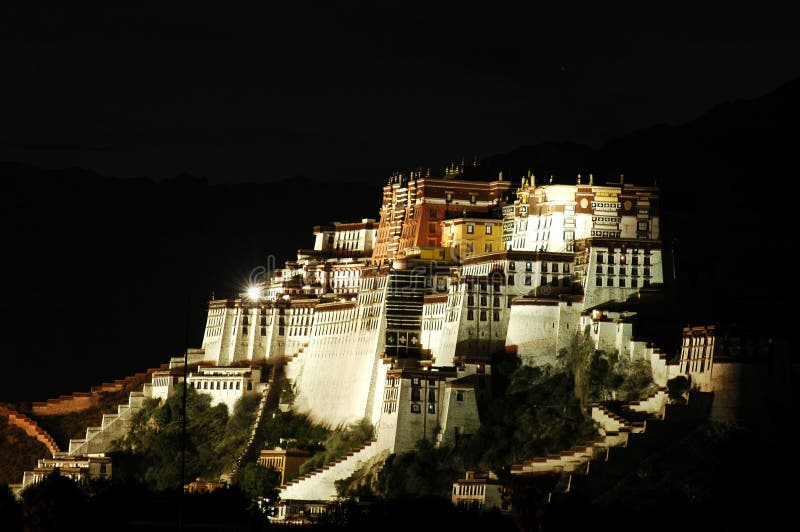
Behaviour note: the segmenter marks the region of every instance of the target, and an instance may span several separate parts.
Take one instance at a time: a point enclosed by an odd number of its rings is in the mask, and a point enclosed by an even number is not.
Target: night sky
[[[529,2],[527,7],[439,8],[403,3],[400,9],[327,8],[262,6],[257,11],[197,3],[186,9],[161,4],[157,9],[107,7],[85,9],[66,4],[56,9],[0,7],[0,95],[0,158],[55,168],[77,165],[112,176],[167,178],[185,171],[217,183],[272,180],[298,175],[321,179],[383,181],[390,172],[415,167],[440,167],[449,161],[481,157],[548,140],[570,140],[596,146],[609,139],[657,123],[680,124],[725,101],[758,97],[800,74],[797,59],[800,46],[795,17],[787,9],[733,6],[730,1],[711,8],[671,2],[659,7],[640,2],[615,2],[613,7],[562,2]]]
[[[750,202],[749,189],[728,185],[733,178],[756,181],[794,178],[795,138],[780,131],[800,122],[798,83],[754,106],[732,105],[707,121],[692,121],[723,102],[760,98],[800,76],[798,18],[785,9],[735,7],[729,2],[712,7],[614,2],[613,8],[562,2],[529,2],[527,7],[441,8],[403,3],[400,9],[313,8],[263,5],[256,11],[217,6],[82,9],[66,4],[57,10],[0,6],[0,185],[18,193],[3,240],[12,244],[4,254],[15,273],[3,279],[15,301],[2,309],[13,341],[2,353],[11,370],[0,372],[0,400],[46,399],[157,366],[189,346],[200,346],[207,298],[235,295],[246,283],[249,272],[272,255],[280,263],[312,242],[312,225],[378,216],[380,186],[393,171],[431,167],[434,176],[450,161],[480,159],[549,141],[572,141],[596,148],[607,174],[623,171],[639,183],[662,178],[665,207],[665,239],[678,235],[686,309],[707,306],[715,319],[721,309],[739,309],[721,294],[751,299],[746,315],[762,315],[764,297],[793,305],[782,289],[728,290],[742,281],[738,270],[727,267],[727,250],[755,241],[765,249],[782,249],[785,233],[773,229],[794,223],[792,208],[775,210],[769,201]],[[621,143],[606,142],[661,123],[677,125]],[[576,148],[564,151],[570,170],[556,176],[572,181]],[[149,177],[155,180],[102,180],[90,172],[121,178]],[[523,154],[513,176],[518,178],[531,161]],[[751,216],[729,216],[746,204]],[[695,193],[683,196],[683,183],[691,183]],[[186,172],[203,179],[170,179]],[[39,375],[35,385],[18,375]]]

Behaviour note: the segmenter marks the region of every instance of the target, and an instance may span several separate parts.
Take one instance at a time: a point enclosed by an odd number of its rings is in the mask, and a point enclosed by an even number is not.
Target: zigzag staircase
[[[629,472],[630,464],[642,459],[663,446],[663,442],[678,437],[692,428],[705,416],[705,407],[701,403],[697,409],[682,405],[669,405],[666,388],[660,388],[647,399],[626,404],[597,404],[592,406],[592,418],[598,426],[600,436],[564,452],[537,458],[511,467],[511,473],[516,475],[545,476],[560,475],[547,499],[551,502],[567,493],[580,492],[593,500],[601,496]]]

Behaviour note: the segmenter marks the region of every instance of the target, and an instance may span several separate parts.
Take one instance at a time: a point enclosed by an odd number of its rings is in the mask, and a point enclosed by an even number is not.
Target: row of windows
[[[421,405],[418,403],[411,403],[411,413],[417,414],[421,413]],[[434,414],[436,411],[436,407],[435,403],[428,403],[427,410],[429,414]]]
[[[479,496],[485,494],[485,484],[470,484],[462,485],[460,484],[453,487],[453,494],[458,495],[475,495]]]
[[[492,307],[501,307],[501,300],[500,296],[494,296],[492,299]],[[488,296],[482,294],[479,299],[480,303],[480,306],[488,306]],[[467,306],[475,306],[475,296],[471,294],[467,297]]]
[[[608,275],[615,275],[615,270],[614,266],[607,266],[604,272]],[[631,267],[631,275],[635,277],[639,276],[639,267]],[[620,266],[618,271],[620,275],[627,275],[627,268],[624,266]],[[651,276],[651,271],[649,267],[644,267],[642,271],[644,276]],[[604,273],[603,266],[601,265],[596,265],[596,273],[600,274]]]
[[[545,287],[548,283],[548,279],[550,279],[549,285],[553,286],[558,286],[559,282],[558,281],[559,277],[555,276],[549,277],[546,275],[540,275],[540,285]],[[565,276],[561,278],[562,286],[566,287],[570,285],[570,276]],[[532,286],[532,276],[526,275],[524,278],[524,286]],[[509,286],[516,284],[514,275],[508,275],[508,282]]]
[[[479,313],[479,321],[487,321],[488,314],[486,310],[481,310]],[[492,317],[493,321],[500,321],[501,317],[499,311],[492,311]],[[467,320],[474,321],[474,316],[475,314],[473,309],[468,309],[467,314]]]
[[[627,287],[627,280],[624,278],[619,278],[617,286],[623,288]],[[634,278],[630,280],[630,288],[638,288],[639,284],[638,279]],[[608,277],[606,280],[605,286],[614,286],[614,278]],[[596,277],[596,286],[603,286],[603,281],[602,277]],[[644,279],[642,283],[642,287],[650,287],[650,280]]]
[[[241,381],[211,381],[205,380],[203,381],[190,381],[190,386],[196,389],[209,390],[241,390]],[[252,382],[248,381],[246,388],[248,391],[252,391]]]
[[[604,253],[597,253],[597,264],[604,264],[607,260],[607,264],[614,265],[617,261],[616,256],[612,254],[605,255]],[[642,264],[648,267],[651,263],[651,259],[649,255],[649,250],[645,250],[645,254],[642,258]],[[640,264],[640,257],[636,254],[632,254],[630,260],[630,265],[636,266]],[[623,253],[619,257],[619,264],[622,265],[628,264],[629,261],[627,255]]]
[[[494,227],[490,224],[485,224],[484,227],[484,235],[491,235]],[[466,226],[467,230],[467,234],[475,234],[475,224],[467,223]],[[454,230],[453,225],[451,227],[451,234]]]

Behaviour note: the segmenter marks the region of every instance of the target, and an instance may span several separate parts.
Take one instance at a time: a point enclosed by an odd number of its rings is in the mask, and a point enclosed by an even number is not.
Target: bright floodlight
[[[260,299],[261,295],[261,288],[257,286],[252,286],[247,289],[247,294],[248,298],[252,300],[256,300]]]

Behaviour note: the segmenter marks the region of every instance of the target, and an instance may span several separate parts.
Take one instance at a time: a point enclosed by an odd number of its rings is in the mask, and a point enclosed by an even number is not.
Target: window
[[[570,278],[568,277],[563,277],[562,280],[562,286],[565,287],[569,287],[570,285]]]
[[[647,256],[645,257],[644,258],[644,265],[646,266],[650,266],[650,258],[651,257]]]
[[[540,281],[541,286],[543,286],[547,285],[547,282],[548,278],[546,275],[542,275]]]
[[[495,321],[499,321],[500,319],[500,312],[495,310],[494,312],[493,310],[493,320]]]
[[[278,334],[282,336],[284,335],[284,327],[280,326],[282,327],[279,327]]]
[[[476,204],[477,198],[476,194],[470,194],[470,203],[472,204]]]
[[[526,286],[530,286],[532,284],[530,275],[526,275],[525,278],[524,283]]]
[[[411,400],[414,401],[420,401],[421,394],[420,393],[420,389],[418,388],[412,388],[411,393]]]
[[[220,381],[217,381],[216,384],[216,389],[219,390],[221,389],[221,385]]]
[[[266,336],[266,327],[262,327],[261,326],[260,331],[261,336]]]
[[[515,278],[513,274],[510,274],[508,277],[508,284],[510,285],[514,285],[515,283]]]
[[[638,224],[638,230],[641,231],[648,231],[649,229],[649,223],[646,221],[639,221]]]
[[[434,378],[429,378],[428,381],[428,385],[431,386],[435,386],[436,384],[436,379]]]
[[[208,389],[208,383],[209,382],[205,381],[203,383],[203,389]]]
[[[470,223],[468,223],[467,226],[467,234],[474,234],[474,224]]]
[[[435,233],[437,230],[437,224],[435,223],[430,223],[429,226],[429,232],[431,233]]]
[[[492,233],[492,225],[488,224],[486,224],[485,227],[485,234],[487,235],[491,235]]]
[[[644,270],[644,276],[650,276],[650,269],[649,267],[645,267]]]
[[[475,300],[474,295],[470,294],[467,299],[469,300],[467,302],[469,306],[474,306],[475,304]]]
[[[638,279],[634,278],[632,279],[631,280],[631,287],[633,288],[637,288],[638,286]]]
[[[500,307],[500,297],[498,296],[494,296],[493,299],[493,307]]]
[[[436,208],[430,208],[429,215],[431,219],[435,220],[437,217],[438,213]]]
[[[222,389],[226,390],[228,389],[227,382],[223,382],[223,384]]]
[[[643,282],[643,287],[645,287],[645,288],[650,286],[650,280],[646,279]]]
[[[627,274],[627,270],[626,267],[622,266],[620,266],[619,270],[619,274],[621,275],[625,275]]]
[[[603,264],[604,262],[604,257],[603,253],[598,253],[597,256],[597,263],[599,264]]]
[[[433,414],[436,412],[436,408],[434,403],[428,403],[428,412],[429,414]]]
[[[456,394],[456,401],[461,402],[463,402],[463,392],[459,391],[457,391]]]
[[[613,275],[615,272],[614,267],[612,266],[608,266],[607,268],[607,272],[609,275]]]
[[[609,277],[608,276],[606,285],[609,286],[614,286],[613,278]]]
[[[603,266],[599,265],[597,265],[596,268],[596,273],[601,274],[603,273]]]
[[[639,262],[638,256],[634,255],[633,257],[632,255],[632,265],[636,266],[637,264],[638,266]]]
[[[638,268],[634,267],[633,269],[632,267],[632,271],[631,275],[633,276],[637,276],[639,275],[639,271]]]
[[[411,380],[412,387],[413,386],[419,386],[420,384],[420,379],[417,377],[413,377]]]
[[[614,255],[609,255],[608,258],[608,264],[612,265],[615,264],[615,259]]]
[[[570,265],[568,264],[564,264],[563,267],[563,273],[569,273],[570,271]]]
[[[421,409],[420,405],[416,403],[412,403],[411,406],[411,413],[417,414],[421,413]]]
[[[598,276],[597,278],[596,276],[596,286],[602,286],[602,278]]]
[[[468,309],[467,316],[467,320],[471,320],[470,321],[474,320],[474,312],[472,309]]]
[[[434,402],[436,401],[435,394],[435,390],[433,389],[429,389],[428,392],[428,402]]]
[[[558,277],[556,276],[552,276],[551,286],[556,287],[558,286]]]
[[[515,271],[516,267],[515,266],[515,262],[511,261],[513,262],[509,262],[509,271]]]
[[[529,261],[525,263],[525,271],[528,272],[532,272],[532,262]],[[545,271],[547,270],[542,270]]]
[[[492,252],[492,243],[490,242],[488,242],[484,244],[484,251],[485,253],[489,253]]]
[[[238,391],[241,387],[241,383],[242,382],[238,381],[236,383],[236,388]]]
[[[625,287],[626,285],[626,279],[624,278],[620,278],[619,281],[619,287]]]
[[[485,310],[481,310],[480,313],[480,321],[486,321],[487,319],[487,314]]]
[[[552,266],[552,272],[554,273],[558,273],[559,271],[559,267],[558,263],[553,263]]]
[[[487,296],[485,295],[481,295],[480,298],[480,305],[483,306],[487,306]]]

